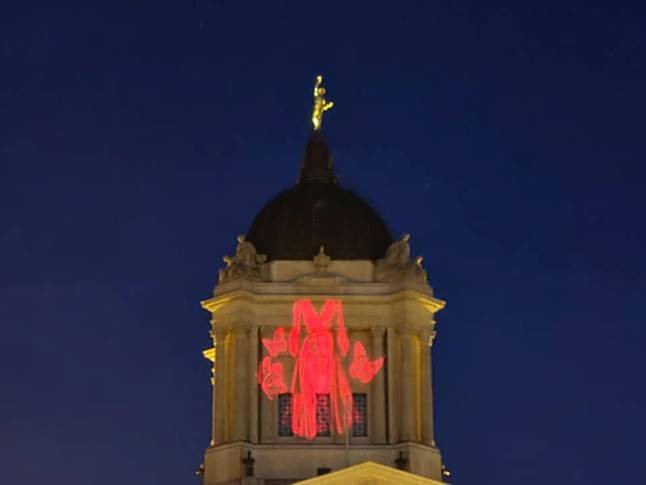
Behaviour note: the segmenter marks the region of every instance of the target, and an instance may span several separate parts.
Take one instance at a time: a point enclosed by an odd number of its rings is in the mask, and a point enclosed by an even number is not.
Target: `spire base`
[[[334,171],[334,164],[329,147],[321,131],[315,130],[310,135],[300,169],[299,183],[311,183],[315,182],[322,183],[336,183],[336,177]]]

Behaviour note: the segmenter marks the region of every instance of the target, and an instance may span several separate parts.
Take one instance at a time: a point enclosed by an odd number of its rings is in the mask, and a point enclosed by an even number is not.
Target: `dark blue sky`
[[[436,295],[449,303],[440,315],[435,355],[437,440],[457,484],[637,483],[646,473],[643,454],[646,418],[644,295],[646,290],[645,167],[646,141],[646,5],[642,2],[237,2],[180,0],[172,2],[46,2],[21,8],[6,4],[0,19],[0,383],[0,484],[168,485],[191,482],[209,438],[210,404],[209,368],[200,353],[208,344],[208,315],[198,305],[212,290],[223,255],[233,253],[235,235],[246,231],[254,215],[272,195],[294,182],[308,132],[311,89],[315,73],[324,72],[330,97],[337,105],[324,122],[342,183],[364,195],[383,214],[395,234],[412,232],[413,253],[423,255]]]

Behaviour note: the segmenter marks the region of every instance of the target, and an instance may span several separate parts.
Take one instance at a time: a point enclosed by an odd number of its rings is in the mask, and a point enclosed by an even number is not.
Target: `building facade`
[[[307,143],[297,184],[279,194],[259,212],[245,236],[239,236],[235,255],[226,258],[212,297],[201,303],[211,315],[212,347],[203,353],[212,362],[213,406],[211,441],[201,470],[204,485],[239,484],[275,485],[293,483],[369,461],[441,482],[443,464],[435,441],[433,423],[432,346],[435,333],[435,315],[446,303],[434,297],[420,258],[411,258],[408,234],[395,241],[383,220],[366,201],[337,183],[330,151],[318,122]]]

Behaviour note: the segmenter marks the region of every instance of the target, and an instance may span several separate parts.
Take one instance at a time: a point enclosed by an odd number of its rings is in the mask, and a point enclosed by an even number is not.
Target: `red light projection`
[[[372,361],[369,360],[365,348],[361,342],[356,342],[354,345],[353,352],[354,358],[350,368],[350,375],[364,384],[370,382],[383,366],[384,358],[382,357]]]
[[[291,390],[293,400],[292,429],[294,434],[312,440],[317,434],[317,395],[328,395],[330,400],[332,426],[340,435],[352,425],[352,394],[347,373],[343,365],[348,356],[350,345],[344,322],[342,301],[328,298],[318,313],[309,299],[299,299],[292,306],[292,325],[287,341],[284,329],[275,329],[272,339],[262,339],[263,344],[269,354],[262,359],[258,374],[258,380],[263,391],[270,400],[278,394],[286,392],[287,387],[284,380],[282,363],[273,362],[272,358],[288,351],[294,359]],[[354,342],[348,375],[364,384],[369,383],[383,366],[384,356],[374,360],[368,359],[366,350],[361,342]]]
[[[317,434],[316,405],[316,394],[330,394],[332,424],[339,434],[352,423],[352,395],[346,373],[342,366],[341,360],[348,352],[349,344],[343,318],[342,302],[338,300],[328,299],[318,314],[310,301],[305,299],[294,302],[292,326],[289,337],[289,350],[295,361],[291,390],[293,397],[293,411],[292,426],[294,434],[311,439]]]
[[[270,356],[267,356],[262,359],[258,376],[261,387],[269,399],[273,399],[276,395],[287,392],[287,387],[283,378],[283,363],[273,363]]]
[[[271,357],[276,357],[279,353],[287,351],[287,342],[285,337],[285,333],[283,328],[279,328],[274,331],[273,339],[262,339],[263,344],[269,353]]]

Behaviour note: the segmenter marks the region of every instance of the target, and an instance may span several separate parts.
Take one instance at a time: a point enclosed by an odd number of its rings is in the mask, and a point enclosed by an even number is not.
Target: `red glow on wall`
[[[283,328],[277,328],[274,332],[273,339],[262,339],[263,344],[269,353],[271,357],[276,357],[279,353],[287,351],[287,341],[285,337],[285,332]]]
[[[340,434],[352,421],[352,396],[346,373],[342,365],[342,359],[348,352],[349,342],[344,324],[342,304],[340,300],[328,299],[318,314],[310,300],[302,299],[294,303],[292,325],[289,337],[289,350],[295,361],[291,387],[293,398],[293,417],[292,425],[294,434],[311,439],[317,435],[316,404],[316,394],[330,395],[332,425]]]
[[[369,360],[364,346],[362,342],[355,342],[353,349],[353,361],[350,367],[350,375],[364,384],[370,382],[382,367],[384,360],[384,356],[375,360]]]
[[[270,356],[266,356],[262,360],[258,374],[258,379],[262,389],[266,396],[271,400],[278,394],[287,392],[287,388],[283,376],[283,363],[273,363]]]
[[[272,400],[277,394],[286,392],[287,387],[284,380],[282,363],[271,360],[288,350],[294,360],[291,387],[293,403],[292,428],[293,434],[312,439],[317,435],[317,395],[329,395],[331,425],[340,435],[352,425],[352,394],[345,366],[350,346],[344,321],[342,301],[335,299],[327,299],[318,313],[309,299],[299,299],[292,306],[292,326],[287,340],[283,328],[275,329],[272,339],[262,339],[263,345],[269,354],[262,359],[258,374],[258,380],[263,391]],[[362,342],[355,342],[353,346],[353,359],[349,367],[349,376],[365,384],[369,383],[383,366],[384,357],[371,361]]]

